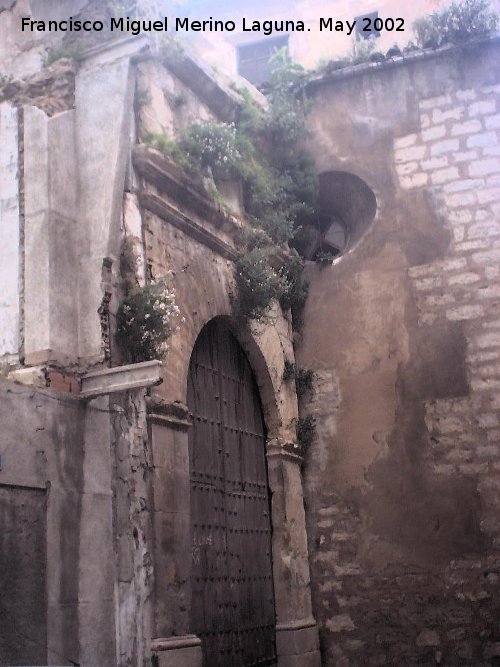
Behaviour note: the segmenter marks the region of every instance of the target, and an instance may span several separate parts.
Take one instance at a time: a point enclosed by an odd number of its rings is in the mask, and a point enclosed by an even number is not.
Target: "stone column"
[[[159,667],[202,667],[201,640],[190,633],[191,576],[191,530],[188,431],[190,424],[186,407],[181,402],[167,403],[153,400],[149,406],[148,419],[153,456],[153,516],[155,589],[152,651],[157,657]]]
[[[307,540],[301,474],[302,457],[297,454],[297,447],[290,443],[284,443],[274,439],[267,443],[267,453],[269,484],[271,492],[271,508],[273,532],[272,547],[276,618],[276,644],[279,667],[319,667],[321,663],[319,648],[318,628],[312,613],[312,608]]]

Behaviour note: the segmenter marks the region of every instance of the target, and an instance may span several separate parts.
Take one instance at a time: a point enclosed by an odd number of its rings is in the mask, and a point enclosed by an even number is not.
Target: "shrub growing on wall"
[[[179,142],[179,148],[185,156],[192,168],[202,173],[210,168],[214,176],[229,177],[237,175],[241,160],[241,156],[236,145],[236,129],[234,124],[218,123],[211,121],[192,124],[186,129]]]
[[[458,44],[464,42],[473,37],[485,35],[496,30],[498,23],[498,15],[492,11],[488,0],[461,0],[431,14],[417,19],[413,25],[418,44],[423,47],[436,47],[448,43]]]
[[[236,272],[235,277],[238,294],[237,311],[239,316],[246,320],[251,319],[262,320],[266,314],[274,300],[278,300],[286,288],[282,277],[273,270],[269,264],[269,249],[255,248],[241,255],[236,263]]]
[[[309,414],[298,419],[296,433],[297,431],[297,440],[304,453],[311,445],[316,435],[316,420],[314,416]]]
[[[162,152],[192,174],[201,177],[211,173],[216,178],[240,178],[243,184],[245,210],[252,226],[258,233],[243,238],[243,246],[236,268],[237,306],[238,314],[245,319],[263,319],[274,300],[278,300],[284,309],[291,309],[294,325],[298,324],[307,293],[307,285],[302,276],[302,261],[295,251],[290,251],[287,258],[283,250],[300,226],[312,221],[317,205],[317,180],[312,159],[307,152],[300,148],[300,143],[307,135],[305,120],[308,108],[300,89],[305,77],[302,67],[292,62],[284,52],[279,52],[274,58],[272,65],[272,76],[266,92],[270,105],[264,112],[255,105],[247,92],[241,90],[242,102],[236,124],[219,123],[212,121],[193,123],[174,140],[162,135],[148,134],[144,141]],[[276,258],[281,255],[281,267]],[[270,258],[274,259],[271,267]]]
[[[173,291],[168,290],[163,280],[134,288],[120,304],[117,315],[117,340],[129,363],[135,363],[162,358],[167,350],[167,342],[176,328],[173,323],[179,312],[175,299]]]

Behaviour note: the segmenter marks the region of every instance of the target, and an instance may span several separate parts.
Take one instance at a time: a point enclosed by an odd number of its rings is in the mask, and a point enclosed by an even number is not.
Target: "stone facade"
[[[267,467],[271,499],[273,573],[278,667],[408,664],[494,664],[499,657],[498,600],[500,380],[499,243],[499,39],[335,73],[311,83],[310,149],[316,159],[324,211],[349,225],[347,252],[328,267],[307,263],[310,293],[296,362],[316,371],[315,392],[308,408],[317,419],[317,436],[304,461],[296,452],[297,397],[291,383],[283,381],[284,362],[296,359],[290,316],[275,306],[268,322],[244,326],[234,315],[234,266],[244,215],[237,183],[219,186],[235,214],[230,214],[202,186],[144,141],[148,132],[174,136],[192,120],[233,120],[241,99],[227,81],[187,54],[165,66],[142,37],[98,42],[88,48],[79,64],[63,61],[43,67],[47,36],[30,41],[12,29],[21,15],[85,10],[85,0],[67,3],[20,0],[0,5],[0,30],[16,37],[4,62],[14,84],[3,89],[0,110],[0,210],[3,226],[0,356],[10,380],[1,382],[0,552],[7,576],[0,580],[2,608],[33,629],[28,641],[18,641],[15,624],[0,641],[0,660],[52,664],[201,666],[202,644],[191,628],[191,556],[187,389],[191,352],[204,325],[221,317],[246,352],[259,386],[267,432]],[[162,278],[175,293],[180,315],[165,361],[125,365],[115,344],[116,313],[126,280],[119,263],[125,245],[137,258],[136,283]],[[26,550],[36,553],[29,577],[19,576],[29,565]],[[18,603],[9,605],[14,581],[20,592]],[[19,540],[12,538],[18,516]]]
[[[320,623],[323,660],[328,665],[441,664],[494,664],[498,654],[498,603],[495,589],[498,576],[498,491],[500,487],[498,449],[499,276],[500,202],[498,41],[396,66],[368,67],[365,72],[323,80],[313,87],[312,147],[320,173],[346,171],[361,177],[376,194],[378,211],[374,222],[358,244],[328,268],[308,267],[311,291],[304,319],[316,325],[305,329],[298,362],[317,371],[316,391],[310,408],[317,418],[318,435],[305,463],[306,497],[315,613]]]
[[[0,646],[0,662],[107,665],[202,665],[201,641],[192,634],[190,609],[191,533],[187,385],[191,352],[201,330],[213,317],[223,318],[247,353],[259,386],[267,431],[267,458],[273,528],[272,551],[278,661],[281,667],[320,665],[317,629],[312,610],[300,457],[296,453],[297,397],[282,377],[285,360],[294,360],[290,317],[276,306],[268,323],[247,327],[234,316],[234,261],[237,256],[237,234],[245,223],[236,189],[229,183],[224,191],[240,215],[231,215],[198,183],[143,141],[149,131],[173,136],[194,119],[231,120],[241,99],[225,82],[187,55],[168,69],[144,38],[127,38],[92,44],[77,63],[63,59],[44,67],[43,50],[59,41],[18,39],[5,66],[13,79],[2,91],[0,130],[4,148],[0,165],[0,204],[5,233],[5,297],[1,303],[0,356],[10,381],[2,384],[2,434],[0,444],[0,494],[3,534],[0,551],[9,578],[19,587],[20,599],[14,605],[12,587],[3,587],[5,609],[14,617]],[[126,279],[119,264],[126,245],[137,258],[136,283],[163,278],[174,292],[181,312],[164,363],[125,364],[115,343],[116,315]],[[9,32],[26,12],[40,19],[58,7],[19,0],[0,13],[0,32]],[[36,650],[30,650],[15,629],[35,615]],[[26,561],[12,556],[13,545],[25,550],[32,547],[38,559],[21,587]],[[23,530],[17,543],[9,529],[18,515]],[[36,604],[28,604],[33,579],[42,592]],[[32,507],[32,539],[28,541],[29,512],[18,508]],[[73,1],[67,11],[79,11],[85,3]]]

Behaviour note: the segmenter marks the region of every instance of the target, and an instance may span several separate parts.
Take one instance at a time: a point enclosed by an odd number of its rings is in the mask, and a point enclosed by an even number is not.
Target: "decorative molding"
[[[139,201],[142,207],[169,223],[189,236],[225,258],[234,261],[237,259],[237,253],[235,249],[227,243],[201,225],[195,222],[170,203],[158,195],[154,193],[142,190],[139,194]]]
[[[492,34],[458,44],[446,44],[437,48],[433,47],[422,49],[399,56],[395,56],[379,62],[370,62],[346,66],[323,75],[319,75],[309,81],[305,87],[309,89],[332,83],[355,77],[376,71],[381,71],[405,65],[410,65],[438,58],[444,55],[461,55],[469,51],[477,52],[480,48],[494,45],[500,41],[500,35],[496,32]]]
[[[235,226],[234,219],[208,194],[201,180],[192,178],[177,164],[159,151],[144,145],[136,145],[133,150],[133,160],[134,166],[140,175],[149,183],[153,185],[161,193],[182,204],[186,208],[193,211],[205,221],[217,228],[226,228],[231,231]]]
[[[155,397],[149,397],[146,402],[148,414],[146,419],[151,423],[167,427],[186,430],[192,426],[187,406],[183,403],[179,401],[168,403]]]
[[[276,632],[282,632],[295,631],[309,628],[317,626],[316,620],[312,617],[308,618],[294,621],[290,621],[285,623],[278,623],[276,626]]]
[[[34,490],[49,491],[50,485],[48,482],[42,483],[36,480],[8,474],[0,471],[0,487],[6,487],[21,488],[29,490]]]
[[[180,54],[176,57],[171,58],[166,62],[166,66],[201,99],[205,102],[208,106],[222,121],[235,121],[236,112],[242,105],[242,99],[240,95],[229,87],[215,71],[192,55]]]
[[[148,38],[144,35],[126,36],[127,37],[104,41],[85,50],[83,56],[83,61],[86,66],[88,60],[99,59],[99,64],[103,64],[109,62],[114,62],[120,58],[129,58],[134,61],[152,57]]]
[[[166,638],[160,638],[152,640],[151,648],[153,652],[158,652],[197,647],[201,647],[202,643],[200,638],[195,635],[186,635],[184,636],[177,636]]]
[[[79,395],[82,398],[93,398],[102,395],[157,385],[162,382],[161,373],[162,363],[158,360],[154,360],[145,362],[90,372],[81,377],[81,391]]]
[[[266,454],[268,459],[279,457],[286,460],[291,461],[299,465],[302,465],[304,461],[304,457],[301,453],[301,446],[293,442],[283,441],[275,437],[274,439],[268,440],[266,446]]]
[[[178,419],[171,415],[164,415],[156,414],[152,413],[152,414],[147,415],[147,421],[161,426],[177,428],[181,430],[185,430],[189,429],[192,425],[190,421]]]

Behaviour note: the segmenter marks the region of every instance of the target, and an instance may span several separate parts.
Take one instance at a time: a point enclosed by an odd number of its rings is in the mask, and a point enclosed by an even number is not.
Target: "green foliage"
[[[236,265],[236,272],[235,277],[238,294],[237,305],[237,313],[242,319],[264,320],[274,300],[279,299],[284,289],[284,281],[269,265],[270,248],[261,248],[257,247],[239,256]]]
[[[189,171],[191,170],[191,164],[179,145],[179,143],[166,135],[157,133],[147,133],[144,139],[145,144],[157,150],[167,157],[171,159],[179,165],[180,167]]]
[[[313,394],[314,388],[315,372],[311,369],[301,368],[297,368],[295,374],[295,379],[297,395],[299,400],[307,396],[311,396]]]
[[[351,50],[346,54],[346,58],[351,65],[355,65],[367,62],[369,62],[375,50],[375,39],[371,38],[359,40],[354,39],[351,46]]]
[[[161,58],[165,64],[172,64],[180,61],[184,55],[184,48],[181,42],[177,37],[166,36],[161,40],[159,50]]]
[[[238,175],[241,156],[236,144],[236,130],[234,125],[209,121],[201,123],[192,123],[181,135],[177,140],[171,138],[163,134],[149,133],[144,138],[145,143],[158,150],[176,162],[187,171],[194,175],[201,176],[205,175],[209,168],[214,176],[228,177]]]
[[[252,253],[258,244],[263,254],[266,247],[266,237],[273,243],[281,246],[291,240],[300,224],[305,224],[312,216],[317,205],[317,182],[313,161],[307,153],[298,147],[299,142],[307,137],[306,122],[308,107],[301,93],[305,77],[302,67],[292,62],[284,52],[280,52],[273,58],[271,80],[266,90],[270,108],[264,113],[258,110],[248,94],[242,94],[243,100],[237,124],[236,144],[242,157],[239,166],[239,174],[243,180],[245,207],[255,228],[264,231],[266,236],[260,234],[247,241],[248,252]],[[297,253],[292,251],[277,272],[270,269],[275,276],[272,281],[274,298],[278,299],[283,309],[291,309],[294,326],[299,326],[303,307],[307,296],[307,284],[303,277],[303,264]],[[272,298],[263,309],[249,310],[262,316],[270,305]],[[260,293],[261,280],[255,280],[254,289]],[[246,286],[248,292],[252,287],[252,280],[248,280]],[[248,301],[248,294],[244,294],[244,301]],[[242,285],[237,282],[239,291]]]
[[[310,414],[298,419],[296,432],[297,434],[297,440],[303,451],[307,450],[314,440],[316,433],[316,420],[314,416]]]
[[[306,136],[305,120],[309,107],[305,97],[301,94],[303,86],[307,79],[306,74],[302,66],[292,61],[284,48],[275,54],[270,60],[271,74],[270,80],[266,87],[265,92],[270,104],[267,113],[266,122],[267,128],[271,136],[271,142],[280,154],[293,152],[298,142]]]
[[[186,94],[182,92],[177,94],[172,93],[168,91],[164,91],[164,96],[169,105],[175,110],[179,109],[183,106],[187,104],[188,98]]]
[[[218,205],[220,209],[224,210],[229,216],[234,216],[234,212],[228,204],[215,185],[210,183],[206,187],[209,193]]]
[[[292,251],[288,257],[286,262],[280,271],[284,281],[284,290],[280,299],[280,303],[283,309],[291,309],[292,321],[295,329],[300,330],[302,323],[303,309],[307,298],[309,286],[303,275],[303,263],[296,251]]]
[[[303,68],[292,61],[283,50],[273,56],[271,79],[266,89],[269,107],[265,114],[259,114],[248,95],[244,100],[237,126],[239,144],[243,147],[241,151],[244,156],[241,174],[244,184],[246,209],[252,217],[254,225],[265,229],[276,243],[282,243],[291,239],[297,226],[306,222],[312,215],[317,203],[317,181],[312,158],[298,146],[307,137],[306,120],[308,106],[302,93],[305,76]]]
[[[286,359],[282,378],[284,382],[294,379],[295,381],[296,390],[299,401],[305,397],[313,395],[315,374],[312,369],[301,368],[296,366],[297,365],[287,360]]]
[[[193,174],[201,176],[211,172],[214,177],[240,178],[243,184],[245,210],[253,227],[253,231],[241,233],[242,251],[236,267],[237,305],[238,314],[245,319],[261,319],[265,317],[274,300],[278,300],[284,309],[291,309],[294,325],[298,325],[307,295],[307,285],[302,275],[303,265],[296,251],[291,251],[279,269],[272,269],[269,258],[284,255],[282,248],[292,239],[297,229],[312,220],[317,206],[318,191],[313,159],[298,145],[307,135],[305,119],[308,109],[302,89],[306,79],[302,67],[292,62],[283,51],[273,58],[271,80],[266,90],[270,106],[264,112],[256,106],[248,92],[240,91],[242,102],[235,125],[210,121],[193,123],[175,140],[156,134],[146,135],[145,142],[165,154]]]
[[[269,248],[273,246],[272,240],[265,230],[257,227],[245,227],[238,231],[236,239],[240,247],[244,248],[246,252],[250,251],[256,248]]]
[[[307,153],[297,147],[299,142],[307,136],[305,121],[307,106],[297,91],[305,76],[303,70],[282,53],[278,53],[273,62],[273,72],[267,92],[270,102],[269,109],[264,113],[256,107],[248,92],[241,92],[242,102],[236,125],[209,121],[191,124],[176,141],[160,135],[148,135],[145,141],[176,161],[192,173],[205,174],[209,168],[215,177],[240,177],[243,183],[245,208],[254,226],[265,230],[274,243],[282,244],[291,239],[297,226],[306,223],[315,210],[317,198],[317,182],[313,161]]]
[[[73,44],[47,48],[45,56],[43,59],[43,66],[47,67],[59,60],[65,58],[71,58],[78,62],[84,59],[85,51],[85,46],[80,42]]]
[[[174,293],[168,290],[163,281],[135,288],[120,304],[117,314],[117,341],[124,353],[128,362],[134,363],[161,358],[165,355],[167,348],[166,343],[174,331],[173,321],[179,311],[175,304]]]
[[[253,229],[242,232],[240,240],[244,243],[244,249],[239,258],[236,265],[237,307],[238,315],[244,319],[264,320],[274,300],[278,301],[284,310],[291,309],[293,322],[298,328],[300,324],[301,312],[307,296],[308,285],[303,277],[301,260],[294,250],[286,255],[275,245],[274,246],[265,230]],[[280,268],[276,269],[271,266],[271,257],[275,266],[280,257],[282,264]]]
[[[10,75],[2,74],[0,72],[0,92],[1,92],[3,88],[13,81],[13,77],[9,74]]]
[[[488,0],[460,0],[447,7],[420,18],[414,22],[413,27],[419,47],[437,47],[447,43],[460,44],[472,38],[488,34],[496,30],[498,23],[498,15],[492,11]]]
[[[127,294],[133,290],[138,284],[137,278],[138,258],[135,251],[135,242],[138,238],[128,236],[124,238],[121,246],[120,261],[120,274],[124,283],[125,291]]]

